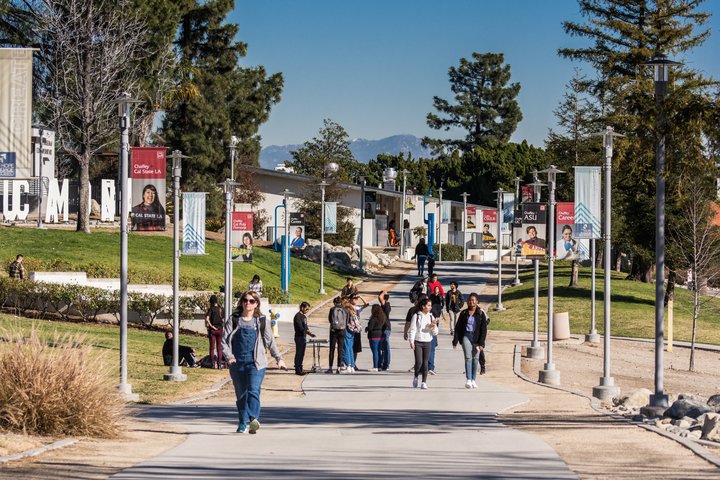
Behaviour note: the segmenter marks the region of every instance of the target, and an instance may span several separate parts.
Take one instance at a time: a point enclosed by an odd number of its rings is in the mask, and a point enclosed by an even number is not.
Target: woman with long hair
[[[346,310],[348,318],[347,327],[345,331],[345,346],[344,351],[346,368],[344,371],[348,373],[353,373],[356,367],[355,362],[355,354],[354,350],[355,342],[355,334],[361,331],[360,323],[357,311],[351,300],[347,299],[342,301],[343,308]]]
[[[131,214],[132,229],[138,231],[144,231],[165,230],[165,211],[160,201],[156,187],[152,184],[148,184],[143,188],[142,195],[142,200],[139,204],[132,207]]]
[[[235,390],[239,421],[237,432],[242,434],[248,429],[250,434],[255,434],[260,427],[259,419],[261,406],[260,401],[261,385],[266,371],[267,363],[265,352],[268,348],[280,369],[286,369],[285,365],[265,316],[261,314],[260,305],[260,298],[256,292],[249,291],[244,293],[241,297],[236,310],[229,321],[225,324],[223,340],[223,344]]]
[[[487,316],[483,310],[479,307],[477,294],[472,293],[468,296],[467,303],[468,307],[460,313],[454,334],[452,344],[455,349],[460,342],[463,350],[465,361],[465,370],[466,378],[465,389],[477,388],[476,379],[478,371],[478,362],[481,356],[484,356],[484,350],[487,333],[487,325],[488,321]],[[484,373],[484,368],[481,374]]]
[[[366,330],[373,359],[373,366],[372,371],[377,372],[381,368],[380,359],[380,347],[384,331],[388,326],[388,320],[380,304],[374,304],[371,308],[371,313]]]
[[[258,274],[255,274],[252,279],[249,283],[248,288],[249,291],[253,291],[258,293],[259,296],[262,296],[263,292],[263,284]]]
[[[208,332],[210,347],[209,355],[211,360],[212,368],[218,369],[223,367],[223,352],[222,341],[224,330],[224,310],[219,304],[218,299],[216,295],[211,295],[209,302],[210,306],[206,313],[205,321]]]
[[[410,348],[414,351],[415,361],[414,370],[413,387],[417,387],[418,383],[419,375],[422,374],[422,378],[421,389],[427,389],[428,363],[430,355],[432,340],[438,333],[438,327],[431,312],[432,304],[431,300],[428,298],[419,302],[419,311],[415,313],[410,323],[408,334],[408,339],[410,344]]]

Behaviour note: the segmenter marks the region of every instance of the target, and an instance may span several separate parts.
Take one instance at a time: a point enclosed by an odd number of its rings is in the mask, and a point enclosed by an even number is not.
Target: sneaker
[[[465,388],[468,389],[472,388],[472,382],[471,380],[467,380],[465,384]]]
[[[426,383],[427,382],[422,382],[421,387],[421,389],[428,389],[428,387]]]
[[[379,371],[378,368],[373,368],[369,371],[373,372],[377,372]]]
[[[247,428],[246,424],[242,423],[240,423],[237,428],[236,433],[245,433]]]
[[[354,373],[356,371],[354,367],[348,367],[348,373]]]
[[[471,386],[473,389],[477,389],[478,387],[476,382],[474,381],[476,380],[472,380],[471,382]]]
[[[255,434],[260,427],[260,424],[257,419],[253,419],[250,421],[249,428],[249,433],[251,434]]]
[[[485,367],[481,367],[480,371],[480,375],[482,375],[486,374],[486,369]]]
[[[436,372],[434,370],[430,370],[427,372],[431,375],[436,375]]]
[[[413,387],[416,388],[418,387],[418,377],[414,377],[412,384]]]
[[[332,374],[334,372],[332,368],[330,368],[324,371],[326,372],[324,373],[328,374]]]

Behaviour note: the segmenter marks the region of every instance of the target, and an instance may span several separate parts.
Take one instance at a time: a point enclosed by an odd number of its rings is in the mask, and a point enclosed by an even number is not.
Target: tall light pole
[[[319,294],[325,295],[324,282],[324,245],[325,223],[325,189],[329,184],[324,180],[329,176],[331,176],[339,170],[338,164],[331,162],[324,167],[323,178],[319,185],[321,188],[321,228],[320,263],[320,283]],[[362,263],[361,268],[362,270]]]
[[[286,188],[283,192],[283,204],[285,208],[284,224],[285,240],[283,243],[283,252],[282,256],[284,260],[283,273],[285,275],[284,284],[285,287],[284,292],[286,298],[289,298],[290,270],[290,243],[289,220],[290,216],[289,203],[289,195],[293,193]]]
[[[502,303],[502,263],[501,240],[502,209],[503,205],[503,195],[504,191],[502,188],[498,188],[495,192],[497,195],[497,235],[496,239],[497,259],[497,269],[498,271],[497,276],[498,286],[497,303],[495,307],[495,311],[503,311],[505,309]]]
[[[463,198],[463,220],[462,231],[463,237],[462,235],[463,247],[463,261],[467,261],[467,241],[466,237],[467,223],[467,197],[471,195],[464,191],[461,195]]]
[[[163,375],[163,379],[169,381],[186,381],[187,375],[183,374],[179,362],[179,271],[180,245],[179,225],[180,217],[179,213],[180,207],[180,180],[182,175],[181,168],[182,159],[188,157],[182,154],[180,150],[176,150],[171,153],[172,163],[173,191],[173,234],[174,248],[173,271],[173,360],[168,373]]]
[[[120,223],[120,354],[120,382],[118,387],[121,397],[127,401],[139,401],[139,395],[132,393],[132,386],[128,383],[127,360],[128,297],[128,252],[127,248],[128,236],[128,209],[129,190],[128,185],[129,163],[129,146],[130,108],[132,103],[142,103],[138,100],[132,99],[129,93],[123,92],[116,101],[119,109],[119,125],[121,134],[119,175],[121,208]]]
[[[539,259],[533,259],[534,275],[534,305],[533,328],[533,339],[529,347],[526,347],[525,357],[529,358],[538,359],[545,357],[545,351],[539,341]],[[533,182],[529,184],[533,189],[533,201],[539,204],[540,198],[541,188],[548,185],[539,181],[538,174],[538,170],[533,170]]]
[[[42,209],[44,185],[43,178],[43,168],[44,164],[43,153],[43,145],[44,131],[46,126],[42,124],[38,124],[32,127],[38,129],[39,134],[37,138],[36,148],[34,148],[33,153],[37,152],[39,165],[39,172],[38,207],[38,213],[37,228],[42,228]]]
[[[650,396],[649,407],[657,409],[668,408],[668,397],[664,392],[663,350],[664,346],[664,284],[665,242],[665,137],[666,121],[664,109],[664,101],[668,88],[668,77],[669,69],[680,64],[669,59],[663,53],[656,53],[651,61],[644,65],[653,66],[654,74],[654,91],[658,114],[656,121],[658,136],[656,148],[656,231],[655,254],[656,267],[655,312],[655,393]]]
[[[236,151],[239,141],[237,137],[231,136],[229,148],[230,152],[230,173],[231,177],[227,179],[221,184],[224,188],[225,208],[225,266],[224,295],[224,306],[225,316],[228,317],[233,310],[233,268],[231,251],[232,235],[232,217],[234,196],[236,183],[234,176],[234,168]]]
[[[361,188],[360,201],[360,212],[359,253],[359,271],[364,274],[364,218],[365,192],[366,180],[364,176],[361,176],[360,179]],[[323,229],[324,231],[324,224]]]
[[[443,201],[443,192],[447,190],[444,190],[441,185],[438,189],[439,197],[439,213],[438,218],[439,216],[438,227],[438,243],[439,247],[438,254],[438,261],[442,261],[442,241],[441,236],[443,220],[443,211],[442,213],[443,207],[442,203]]]
[[[405,260],[405,229],[404,224],[405,220],[406,200],[406,185],[408,169],[402,169],[403,179],[402,201],[401,212],[401,225],[400,229],[401,233],[400,246],[400,255],[401,259]]]
[[[560,385],[560,373],[555,367],[552,356],[553,336],[554,308],[553,304],[554,298],[554,253],[553,249],[555,234],[555,191],[556,175],[563,172],[552,165],[542,173],[547,173],[548,178],[549,194],[548,211],[549,209],[549,230],[546,240],[546,246],[548,254],[548,303],[547,354],[544,369],[539,372],[539,382],[552,385]]]
[[[514,245],[515,241],[514,234],[514,210],[518,209],[520,204],[520,184],[521,178],[516,176],[515,180],[515,196],[513,212],[513,221],[511,225],[511,236],[512,240],[511,245]],[[514,286],[519,286],[522,284],[520,280],[519,273],[519,256],[515,254],[515,277],[513,283]]]
[[[233,135],[230,139],[230,145],[229,147],[231,155],[231,180],[236,181],[235,174],[235,167],[236,151],[240,141],[238,137]]]
[[[604,323],[603,344],[604,350],[603,373],[598,386],[593,387],[593,396],[604,401],[609,401],[620,393],[619,388],[614,385],[614,380],[610,373],[611,360],[610,339],[611,321],[610,317],[611,299],[611,221],[611,181],[613,146],[614,131],[613,127],[607,126],[603,139],[605,151],[605,159],[604,168],[605,172],[604,193],[604,225],[603,229],[604,251]],[[595,302],[594,296],[591,302]]]

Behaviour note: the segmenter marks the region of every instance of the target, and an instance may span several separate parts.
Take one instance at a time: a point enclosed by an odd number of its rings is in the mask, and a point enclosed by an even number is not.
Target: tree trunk
[[[696,287],[693,291],[693,317],[692,324],[691,345],[689,365],[689,371],[695,371],[695,366],[694,362],[695,350],[696,335],[697,319],[699,315],[700,302],[699,301],[699,291]]]
[[[639,255],[637,255],[632,263],[631,272],[626,279],[631,280],[640,281],[646,283],[652,283],[652,275],[654,264],[653,262]]]
[[[89,159],[84,156],[79,161],[80,168],[79,183],[79,208],[77,216],[77,231],[81,231],[86,233],[90,233],[90,203],[89,198],[90,194],[89,189]]]
[[[615,271],[617,272],[621,272],[622,258],[621,252],[619,250],[615,250]]]
[[[569,287],[578,287],[579,267],[579,261],[577,260],[573,260],[572,263],[570,282]]]
[[[664,300],[664,306],[667,306],[669,301],[674,298],[674,293],[676,282],[677,274],[675,270],[670,269],[668,272],[667,283],[665,291]]]

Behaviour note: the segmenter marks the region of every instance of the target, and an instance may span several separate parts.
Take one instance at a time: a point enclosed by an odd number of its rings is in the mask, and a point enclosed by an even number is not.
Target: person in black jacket
[[[425,263],[429,253],[428,245],[426,243],[425,238],[420,238],[419,242],[415,248],[415,253],[412,259],[417,259],[418,276],[423,276],[424,273]]]
[[[178,355],[179,355],[178,363],[181,364],[184,360],[188,366],[192,368],[198,368],[201,366],[196,362],[195,355],[195,350],[189,346],[179,345]],[[173,332],[168,331],[164,334],[166,339],[163,345],[162,350],[164,365],[168,366],[172,365],[173,359]]]
[[[384,330],[387,328],[388,320],[380,304],[374,304],[371,308],[371,315],[366,329],[373,359],[373,367],[371,371],[376,372],[381,368],[380,361],[380,346],[382,339]]]
[[[390,293],[386,290],[382,290],[378,296],[378,301],[387,318],[387,322],[380,345],[380,370],[385,371],[389,369],[391,355],[390,346],[391,327],[390,314],[392,309],[390,303]]]
[[[310,304],[307,302],[302,302],[299,311],[295,316],[293,321],[295,334],[294,339],[296,348],[296,352],[294,362],[295,371],[296,375],[305,375],[306,373],[303,368],[303,363],[306,347],[308,335],[313,338],[316,336],[308,330],[307,319],[306,315],[310,308]]]
[[[463,296],[459,290],[457,282],[452,281],[450,285],[450,289],[445,296],[445,306],[450,318],[450,334],[454,336],[455,326],[457,321],[457,317],[465,302]]]
[[[478,367],[478,361],[481,354],[484,358],[484,350],[487,333],[487,324],[489,321],[486,314],[478,305],[478,295],[472,292],[468,297],[467,301],[468,307],[460,313],[453,338],[453,348],[457,347],[458,343],[461,343],[465,358],[466,388],[477,388],[476,379]],[[481,374],[485,373],[483,365]]]

